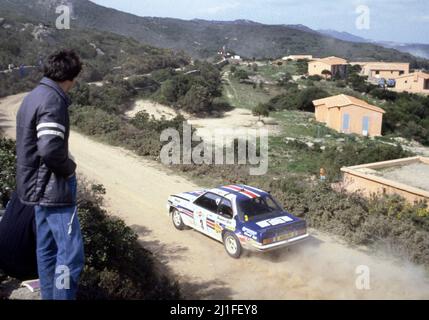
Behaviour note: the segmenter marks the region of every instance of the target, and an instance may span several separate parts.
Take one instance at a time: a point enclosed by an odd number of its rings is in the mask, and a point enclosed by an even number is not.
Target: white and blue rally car
[[[251,250],[264,251],[283,247],[308,238],[306,222],[285,211],[269,193],[259,189],[245,185],[229,185],[208,190],[188,192],[170,196],[168,200],[167,209],[174,225],[179,230],[183,230],[188,227],[195,229],[223,243],[228,254],[234,258],[240,258],[243,249]]]

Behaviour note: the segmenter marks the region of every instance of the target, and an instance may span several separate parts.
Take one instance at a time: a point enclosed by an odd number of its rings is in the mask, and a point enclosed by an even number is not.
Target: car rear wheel
[[[176,229],[180,230],[184,230],[185,229],[185,225],[183,222],[180,212],[176,209],[175,208],[172,212],[171,216],[172,216],[173,225],[174,225]]]
[[[223,241],[225,249],[229,256],[236,259],[240,258],[242,252],[242,248],[239,240],[234,234],[230,232],[227,232],[224,234]]]

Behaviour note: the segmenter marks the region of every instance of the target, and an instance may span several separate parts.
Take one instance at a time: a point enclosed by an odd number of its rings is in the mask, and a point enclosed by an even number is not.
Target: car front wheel
[[[238,259],[240,258],[242,252],[242,248],[240,242],[236,236],[236,235],[231,232],[226,232],[223,238],[223,241],[225,249],[229,256],[233,258]]]
[[[174,209],[171,215],[172,217],[173,225],[174,225],[176,229],[180,230],[184,230],[185,228],[185,226],[182,219],[180,212],[176,209]]]

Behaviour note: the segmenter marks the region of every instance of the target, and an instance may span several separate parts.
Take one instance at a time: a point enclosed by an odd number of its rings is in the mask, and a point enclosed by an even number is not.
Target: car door
[[[234,214],[232,202],[226,198],[222,198],[222,199],[218,207],[218,210],[215,216],[214,214],[215,223],[215,227],[213,231],[213,237],[218,240],[222,242],[222,230],[226,229],[234,231],[236,227],[236,222],[234,219]]]
[[[222,199],[222,197],[213,193],[209,192],[201,196],[194,202],[195,208],[194,215],[195,229],[196,229],[212,237],[214,235],[213,231],[215,226],[215,217],[217,213],[218,207]]]

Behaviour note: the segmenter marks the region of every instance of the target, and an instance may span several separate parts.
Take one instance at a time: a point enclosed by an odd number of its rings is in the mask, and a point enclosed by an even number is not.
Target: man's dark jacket
[[[70,104],[69,98],[57,83],[47,78],[43,78],[38,86],[26,96],[18,112],[17,119],[17,192],[22,203],[29,205],[38,205],[50,207],[74,205],[71,191],[67,179],[75,173],[76,165],[69,157],[69,148],[68,143],[70,131],[68,108]]]

